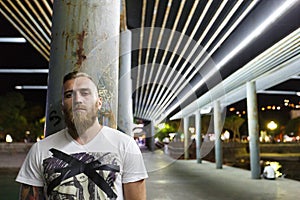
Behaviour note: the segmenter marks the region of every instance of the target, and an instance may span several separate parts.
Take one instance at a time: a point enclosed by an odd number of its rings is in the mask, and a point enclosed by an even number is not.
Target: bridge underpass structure
[[[261,93],[283,93],[285,96],[287,92],[268,90],[270,88],[292,79],[299,80],[299,13],[300,3],[296,0],[285,1],[281,0],[260,1],[256,0],[216,1],[184,0],[180,1],[170,0],[121,0],[120,35],[125,31],[131,31],[131,51],[125,53],[131,55],[132,107],[132,114],[134,118],[145,123],[150,123],[152,132],[149,136],[153,144],[154,127],[165,120],[181,119],[193,115],[212,113],[218,105],[222,109],[231,104],[248,97],[247,92],[253,97]],[[51,24],[53,4],[51,0],[40,1],[34,1],[34,5],[27,1],[0,1],[0,12],[48,62],[50,58]],[[288,92],[294,96],[297,91],[296,86],[293,91]],[[257,130],[254,123],[252,135]],[[12,74],[19,69],[10,69]],[[250,117],[255,120],[255,111]],[[257,141],[252,148],[257,149]],[[49,70],[46,65],[42,70]],[[221,123],[214,128],[220,128]],[[3,73],[8,69],[2,69]]]

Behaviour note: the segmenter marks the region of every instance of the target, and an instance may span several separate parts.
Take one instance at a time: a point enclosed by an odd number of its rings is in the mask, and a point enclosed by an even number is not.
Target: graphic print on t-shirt
[[[117,196],[114,184],[117,175],[120,171],[120,167],[117,161],[115,153],[103,153],[99,152],[93,153],[85,153],[87,152],[72,154],[70,155],[53,148],[49,150],[53,155],[43,161],[44,174],[47,185],[47,195],[52,199],[116,199]]]

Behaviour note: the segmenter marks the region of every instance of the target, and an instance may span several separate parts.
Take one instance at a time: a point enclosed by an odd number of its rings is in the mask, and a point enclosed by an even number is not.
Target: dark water
[[[17,174],[17,171],[10,172],[12,171],[7,172],[1,171],[0,174],[0,200],[16,200],[18,199],[19,185],[19,184],[15,182],[15,178]]]

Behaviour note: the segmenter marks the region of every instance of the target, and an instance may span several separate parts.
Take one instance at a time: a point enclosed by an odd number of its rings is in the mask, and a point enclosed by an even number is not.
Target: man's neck
[[[70,132],[70,134],[79,144],[83,145],[88,143],[89,142],[99,133],[103,126],[97,121],[95,121],[95,123],[90,127],[87,130],[83,131],[80,133],[77,132],[76,134],[73,133],[72,135]]]

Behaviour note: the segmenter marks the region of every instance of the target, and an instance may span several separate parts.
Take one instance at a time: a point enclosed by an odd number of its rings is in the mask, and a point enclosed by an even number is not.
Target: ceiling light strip
[[[204,65],[208,60],[213,53],[214,52],[210,52],[196,68],[188,78],[187,76],[190,72],[191,71],[193,66],[195,66],[212,43],[221,31],[226,25],[242,3],[242,1],[238,1],[221,24],[207,43],[196,58],[196,63],[194,60],[192,63],[190,67],[185,73],[183,76],[184,79],[180,79],[177,83],[174,90],[177,93],[172,96],[168,96],[168,98],[164,101],[166,106],[160,109],[163,110],[165,109],[165,107],[171,104],[171,103],[178,94],[183,90],[185,86],[189,84],[189,82],[198,72]],[[229,28],[230,33],[234,30],[232,27],[236,28],[239,22],[240,22],[253,7],[257,2],[257,1],[251,3],[248,8],[250,7],[251,9],[247,9],[245,10],[246,14],[243,13],[233,25],[230,29]],[[226,39],[222,39],[225,37],[228,37],[229,34],[227,34],[220,40],[224,41]],[[214,48],[213,51],[214,51],[218,48]],[[220,46],[220,43],[216,44]],[[182,81],[184,81],[183,85]],[[180,86],[178,90],[177,88]]]
[[[253,74],[257,73],[257,69],[255,69],[251,66],[255,66],[260,67],[261,70],[269,70],[270,68],[276,60],[285,58],[285,55],[290,54],[289,58],[290,58],[295,55],[290,55],[292,54],[290,53],[295,54],[299,53],[299,48],[298,46],[299,40],[299,36],[298,36],[294,34],[291,34],[285,38],[271,47],[266,51],[261,54],[247,64],[246,66],[248,66],[247,73],[244,75],[250,77],[254,75]],[[232,84],[242,82],[246,78],[243,76],[239,76],[241,77],[234,77],[232,78],[230,77],[224,81],[226,85],[227,84],[231,83]],[[294,48],[290,48],[294,46],[298,48],[298,50]],[[211,76],[212,75],[208,75],[207,77]]]
[[[137,73],[136,89],[135,102],[135,104],[134,115],[137,116],[137,107],[139,98],[140,77],[141,70],[142,64],[142,59],[143,43],[144,31],[145,19],[147,3],[147,0],[143,0],[143,4],[141,18],[140,39],[139,46],[138,60]]]
[[[41,6],[39,2],[40,1],[35,1],[37,0],[33,1],[36,5],[44,18],[46,21],[49,27],[53,26],[52,25],[52,22],[51,21],[47,15],[44,10]]]
[[[251,42],[265,31],[267,27],[268,27],[272,24],[281,16],[294,5],[297,3],[297,0],[291,0],[289,1],[284,1],[284,3],[283,4],[279,6],[279,8],[274,11],[271,15],[267,17],[268,18],[262,22],[258,27],[249,34],[247,38],[246,38],[235,48],[217,64],[217,68],[220,69],[230,60],[238,53],[243,49]]]
[[[222,37],[218,42],[213,48],[205,57],[197,67],[195,71],[194,70],[190,77],[186,82],[188,82],[192,79],[191,78],[195,76],[198,71],[199,71],[201,67],[205,65],[206,62],[210,59],[212,54],[216,51],[232,32],[246,16],[253,8],[258,2],[258,0],[253,0],[249,5],[236,21],[234,23]]]
[[[240,23],[248,14],[254,7],[259,1],[260,0],[253,0],[245,10],[234,23],[222,37],[214,47],[209,53],[208,55],[211,56],[221,45],[228,37],[233,31]]]
[[[26,3],[33,13],[37,18],[42,25],[45,29],[49,37],[50,35],[51,37],[51,32],[50,28],[51,28],[50,26],[46,25],[41,16],[39,15],[31,4],[30,1],[27,0],[25,1]]]
[[[194,76],[201,68],[204,65],[198,65],[198,66],[189,77],[187,77],[190,72],[197,63],[202,57],[211,44],[217,37],[222,30],[226,25],[242,3],[242,1],[237,1],[237,2],[231,10],[226,16],[226,17],[219,26],[218,28],[207,43],[205,45],[201,51],[197,56],[195,60],[191,61],[192,60],[186,60],[186,65],[189,61],[191,64],[191,65],[185,72],[182,76],[182,78],[177,81],[175,87],[174,91],[176,91],[176,93],[172,96],[171,94],[167,97],[165,101],[164,101],[166,106],[167,106],[172,103],[172,102],[177,95],[183,90],[185,86],[189,84],[189,82]],[[173,80],[175,84],[176,77],[174,80]],[[181,87],[178,89],[179,85]],[[163,109],[164,111],[164,106]]]
[[[211,5],[212,1],[209,1],[206,5],[206,6],[201,15],[198,21],[191,34],[188,38],[188,40],[185,45],[183,49],[180,53],[176,53],[180,56],[179,57],[173,67],[174,68],[176,69],[178,66],[181,60],[184,56],[187,50],[190,46],[191,42],[194,41],[194,37],[200,26],[203,20],[203,19]],[[177,75],[181,73],[186,65],[189,61],[189,58],[194,54],[189,52],[189,56],[186,58],[184,63],[178,72]],[[200,45],[200,41],[197,42],[193,49],[197,50]],[[172,61],[171,59],[171,62],[168,63],[168,66],[170,66]],[[176,75],[176,78],[175,79],[178,77]],[[174,79],[173,80],[174,82]]]
[[[147,72],[149,59],[151,47],[152,46],[153,34],[156,21],[157,17],[158,8],[159,2],[159,0],[155,0],[155,5],[153,11],[151,25],[149,36],[147,44],[148,44],[146,52],[146,55],[144,67],[142,80],[142,84],[140,96],[139,96],[140,98],[138,102],[137,115],[141,115],[142,110],[144,106],[142,103],[146,97],[144,93],[145,86],[147,85],[148,81],[146,80],[146,76]]]
[[[26,39],[23,37],[0,37],[0,42],[5,43],[26,43]]]
[[[300,79],[300,76],[298,75],[294,76],[292,76],[291,79],[296,79],[296,80]]]
[[[236,85],[236,87],[233,87],[233,90],[227,90],[227,86],[223,83],[219,84],[208,92],[202,95],[196,100],[171,117],[171,120],[177,119],[182,117],[187,116],[204,107],[211,105],[212,101],[220,98],[222,102],[227,105],[234,103],[245,98],[246,94],[245,83],[249,80],[248,76],[243,82],[243,85]],[[283,63],[275,68],[279,70],[274,72],[274,74],[267,74],[267,79],[265,78],[265,74],[254,74],[253,77],[255,79],[259,78],[259,80],[266,79],[265,81],[270,82],[269,77],[274,77],[274,75],[278,77],[277,72],[281,72],[287,65],[288,67],[288,73],[292,74],[291,70],[295,71],[296,69],[295,67],[299,62],[299,53],[298,56],[293,58],[285,63]],[[231,78],[243,76],[250,66],[244,66],[240,71],[236,72],[230,76]],[[266,83],[267,87],[262,87],[259,89],[261,90],[274,85],[275,84],[271,84]],[[219,92],[223,90],[226,89],[226,95],[220,95]],[[158,121],[158,122],[164,119],[162,116]],[[167,111],[165,116],[171,114]],[[256,68],[256,66],[251,66],[252,68]],[[284,75],[284,79],[286,79],[286,75]],[[211,96],[214,95],[214,98]],[[234,98],[232,97],[237,96]],[[295,70],[292,70],[294,68]],[[274,66],[273,67],[275,70]],[[260,85],[261,86],[261,82]]]
[[[164,53],[162,59],[158,68],[163,68],[164,62],[169,51],[171,45],[173,41],[174,34],[176,33],[176,28],[177,30],[178,23],[182,14],[183,9],[186,2],[186,0],[182,0],[179,7],[174,23],[172,28],[171,33],[169,37],[168,42],[164,51]],[[156,96],[157,92],[161,90],[162,90],[163,80],[165,78],[161,78],[157,88],[154,96]],[[154,105],[153,102],[154,99],[152,99],[150,105]],[[165,69],[164,74],[166,73],[166,70]]]
[[[208,0],[208,1],[205,6],[205,7],[202,12],[191,34],[188,38],[188,40],[185,45],[182,51],[182,54],[186,54],[185,53],[190,45],[193,40],[194,42],[194,37],[199,28],[203,21],[203,20],[209,9],[212,4],[213,0]],[[152,105],[153,101],[153,99],[157,99],[156,96],[157,96],[157,92],[156,91],[155,98],[153,98],[151,103],[149,104]],[[151,110],[150,113],[152,114],[154,110]],[[159,67],[159,69],[160,71],[162,67]],[[164,76],[167,73],[166,70]],[[169,64],[170,66],[170,61]]]
[[[264,73],[269,70],[274,68],[276,66],[268,66],[268,69],[264,66],[258,66],[259,62],[264,59],[267,55],[272,55],[272,53],[275,49],[279,50],[281,46],[283,47],[288,45],[291,40],[293,41],[295,38],[299,39],[300,29],[299,27],[299,29],[295,31],[277,43],[261,54],[249,62],[244,66],[235,72],[230,76],[224,80],[224,81],[213,88],[208,92],[202,95],[202,96],[192,103],[186,108],[182,109],[184,110],[189,109],[188,107],[193,107],[194,105],[198,105],[198,107],[202,107],[205,103],[206,102],[203,103],[204,99],[208,99],[212,92],[217,90],[220,88],[224,88],[224,85],[226,88],[226,93],[231,92],[229,91],[236,88],[240,85],[244,84],[246,80],[251,80],[251,77],[256,77],[263,73]],[[181,102],[178,102],[168,110],[166,111],[165,116],[166,116],[172,112],[175,108],[179,106]],[[243,72],[247,72],[253,70],[252,74],[250,75]],[[257,74],[258,69],[264,69],[258,73]],[[158,120],[158,121],[162,120],[163,116]],[[184,102],[185,96],[179,100],[183,99]],[[173,116],[177,116],[180,114],[178,113]],[[240,79],[240,81],[234,81],[238,79]],[[206,78],[211,76],[207,76],[203,78]],[[205,82],[201,80],[202,84]],[[299,55],[299,53],[296,54]]]
[[[275,65],[276,66],[280,65],[283,62],[276,62],[276,60],[283,58],[288,54],[291,56],[289,56],[290,60],[293,56],[292,54],[299,54],[299,50],[294,51],[290,53],[291,49],[289,47],[291,43],[296,44],[297,46],[297,42],[295,42],[293,37],[288,37],[291,39],[287,40],[283,40],[286,41],[283,43],[279,42],[280,45],[276,45],[277,48],[269,48],[269,49],[260,55],[264,55],[262,56],[258,56],[252,61],[251,61],[247,64],[241,69],[237,70],[236,74],[238,74],[242,71],[243,71],[243,75],[235,76],[231,76],[227,78],[223,81],[223,85],[226,85],[226,91],[230,91],[234,89],[238,86],[243,84],[247,80],[253,80],[252,76],[253,77],[255,77],[268,71],[269,71],[270,74]],[[209,78],[214,74],[210,73],[206,75],[205,74],[205,78]]]
[[[146,98],[144,98],[143,102],[142,105],[146,105],[145,106],[141,114],[142,117],[145,117],[145,115],[149,109],[149,102],[152,97],[155,86],[153,85],[152,85],[150,93],[149,90],[150,84],[153,74],[154,68],[158,68],[158,72],[156,74],[153,82],[154,84],[156,83],[160,73],[161,68],[159,68],[156,66],[157,58],[161,43],[161,42],[163,38],[165,28],[169,15],[173,0],[169,0],[166,8],[163,21],[158,38],[155,50],[151,68],[150,67],[150,72],[147,85],[145,97],[147,98],[147,102],[144,101]],[[149,96],[148,97],[148,92],[149,94]]]
[[[176,45],[169,60],[167,65],[167,69],[169,69],[172,62],[175,57],[175,55],[179,55],[177,62],[180,61],[183,56],[183,54],[179,48],[182,43],[183,43],[183,39],[186,38],[186,33],[191,22],[192,18],[194,15],[199,2],[201,1],[194,1],[194,3],[191,10],[190,11],[188,17],[184,26],[180,34],[179,33],[179,38],[176,43]],[[164,92],[166,93],[163,94],[167,94],[172,93],[172,85],[169,85],[169,81],[173,78],[173,74],[176,73],[177,75],[181,73],[181,71],[185,68],[181,67],[178,73],[176,70],[177,66],[172,66],[173,70],[168,74],[167,79],[168,80],[164,81],[164,85],[170,89]],[[160,91],[159,96],[157,99],[158,101],[163,93],[163,91]],[[156,104],[154,105],[160,105],[160,103]],[[150,116],[152,113],[151,111]]]
[[[20,89],[29,90],[47,90],[48,87],[46,86],[32,85],[25,85],[21,86],[15,86],[15,89],[22,90]]]
[[[46,48],[44,48],[46,47],[42,45],[32,33],[32,32],[28,30],[25,26],[19,19],[8,7],[3,1],[0,1],[0,2],[3,6],[10,14],[18,23],[25,32],[27,32],[27,33],[30,37],[31,38],[33,39],[35,44],[39,46],[41,49],[39,50],[43,51],[43,54],[45,54],[48,60],[49,54],[49,50],[48,52]],[[28,37],[26,34],[27,38],[26,38],[29,42]],[[10,21],[12,21],[11,19]]]
[[[11,1],[12,0],[8,0],[9,3],[13,8],[16,12],[23,20],[29,27],[32,30],[31,31],[27,29],[28,28],[24,29],[31,32],[32,31],[37,38],[43,43],[44,47],[48,48],[47,49],[47,51],[45,51],[46,54],[50,56],[50,47],[49,43],[44,40],[32,25],[27,19],[19,10]]]
[[[40,32],[44,37],[46,40],[49,47],[49,51],[50,49],[50,43],[51,41],[49,37],[48,36],[41,27],[32,16],[31,14],[25,7],[21,2],[22,1],[17,1],[18,4],[23,10],[27,15],[31,21],[32,21],[35,26]]]
[[[48,61],[49,61],[49,56],[46,55],[44,51],[42,51],[42,49],[37,45],[36,44],[34,41],[32,41],[31,37],[28,36],[27,33],[26,33],[9,17],[0,7],[0,13],[15,27],[19,32],[38,52]]]
[[[190,60],[195,53],[197,52],[198,48],[201,48],[201,43],[202,41],[206,36],[208,32],[211,28],[217,19],[220,14],[223,10],[228,1],[226,0],[227,1],[222,1],[221,5],[218,8],[216,12],[210,21],[208,25],[205,29],[201,35],[201,36],[192,50],[189,54],[185,61],[181,67],[182,68],[180,69],[184,69],[186,65],[190,62]],[[166,94],[166,92],[162,98],[161,98],[159,103],[160,107],[160,109],[158,109],[154,115],[154,119],[155,117],[156,119],[159,114],[164,111],[164,107],[167,107],[168,105],[168,100],[166,100],[166,98],[168,99],[173,96],[175,99],[176,95],[172,95],[175,93],[173,92],[169,94]],[[175,79],[174,77],[170,87],[172,87],[175,82],[178,78],[179,75],[181,75],[181,71],[183,71],[181,70],[177,73]],[[171,90],[174,91],[177,93],[182,92],[175,89],[177,88],[175,88]],[[184,80],[184,76],[180,78],[181,82]],[[179,62],[176,63],[176,64],[177,65]],[[165,96],[168,95],[167,97]]]
[[[201,36],[194,47],[185,60],[178,73],[177,72],[175,78],[173,78],[171,83],[170,86],[171,88],[176,82],[178,83],[177,79],[181,74],[182,71],[190,61],[192,57],[197,51],[200,46],[201,48],[201,43],[202,41],[206,36],[208,32],[211,28],[223,10],[228,1],[222,1],[222,2],[220,6],[210,21],[208,25],[205,29],[201,35]],[[153,112],[155,117],[156,116],[159,115],[160,112],[163,112],[164,108],[165,107],[166,107],[168,101],[172,96],[175,97],[174,92],[178,93],[182,91],[178,91],[176,88],[172,90],[171,93],[165,93],[161,99],[160,100],[159,105],[161,105],[161,107]],[[182,81],[186,78],[182,77],[179,79],[181,83]],[[177,69],[177,65],[180,63],[178,62],[176,62],[175,66]],[[188,69],[192,69],[191,67]],[[167,100],[164,99],[168,98],[167,99]]]
[[[273,14],[269,16],[266,20],[251,33],[249,35],[246,39],[242,41],[242,43],[231,52],[230,51],[229,56],[227,56],[219,63],[216,66],[218,70],[223,66],[229,61],[229,58],[231,58],[260,34],[272,23],[277,20],[280,16],[290,8],[297,2],[295,0],[293,1],[288,1],[284,3],[276,10],[275,10]],[[191,91],[194,91],[202,85],[205,83],[202,81],[200,81],[199,84],[196,84]],[[188,95],[183,95],[185,96],[181,99],[180,98],[180,102],[184,102],[182,100],[188,98]],[[208,78],[204,78],[204,80],[209,78],[211,77],[206,77]],[[215,73],[209,73],[212,75]]]
[[[49,69],[0,69],[0,73],[23,73],[21,74],[28,73],[48,73],[49,71]]]
[[[205,45],[199,54],[196,58],[196,62],[192,62],[194,63],[191,65],[195,66],[195,65],[200,59],[210,46],[217,37],[222,30],[223,30],[235,13],[241,5],[243,1],[244,0],[239,0],[230,11],[226,16],[225,18],[214,33],[210,38],[208,42]],[[203,66],[199,66],[196,71],[201,70],[199,69]]]
[[[212,55],[222,44],[228,37],[233,31],[240,23],[248,14],[254,7],[259,1],[260,0],[253,0],[245,10],[234,23],[222,37],[209,53],[206,56],[197,67],[195,71],[191,74],[191,77],[194,77],[196,73],[200,70],[201,67],[205,65],[206,62],[210,59]]]
[[[287,95],[297,95],[297,91],[288,91],[272,90],[264,90],[260,91],[257,91],[257,93],[262,94],[272,94]]]
[[[181,44],[183,39],[186,35],[186,32],[190,24],[192,18],[195,12],[199,2],[199,0],[195,0],[193,5],[192,8],[189,13],[188,17],[184,26],[179,36],[179,38],[176,42],[176,44],[174,50],[173,49],[171,57],[169,60],[167,66],[167,70],[164,71],[164,76],[160,79],[164,80],[166,73],[170,67],[170,66],[172,62],[175,57],[175,55],[180,54],[179,52],[178,54],[178,50]],[[175,67],[173,67],[173,70],[168,74],[167,79],[168,80],[164,81],[164,86],[170,88],[172,87],[168,87],[168,83],[169,83],[171,77],[172,77],[175,70]],[[162,94],[162,90],[161,90],[158,98],[156,99],[159,99]],[[151,115],[151,112],[149,112],[149,115]],[[155,102],[154,105],[157,105]],[[152,110],[153,111],[155,108],[152,109]],[[167,92],[168,91],[164,92],[167,93]],[[153,106],[156,107],[158,106]]]
[[[52,11],[53,3],[52,3],[51,7],[49,4],[47,0],[42,0],[42,1],[44,4],[47,10],[51,17],[53,14],[53,9]]]

